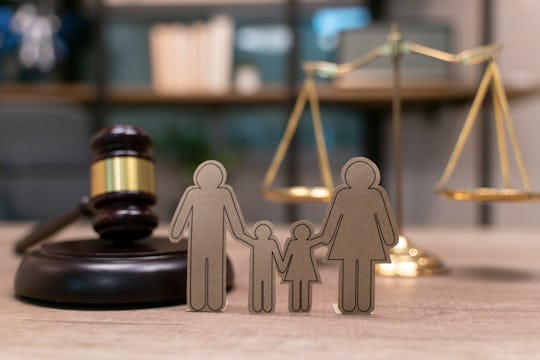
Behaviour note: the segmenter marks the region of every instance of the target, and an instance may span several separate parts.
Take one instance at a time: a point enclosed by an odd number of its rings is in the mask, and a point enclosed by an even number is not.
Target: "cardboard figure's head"
[[[207,161],[199,165],[194,174],[193,180],[196,185],[202,188],[216,188],[224,184],[226,180],[227,175],[223,165],[216,161]]]
[[[311,230],[309,226],[304,223],[300,223],[295,226],[294,227],[292,233],[293,237],[299,240],[307,240],[311,235]]]
[[[263,240],[271,239],[270,238],[272,234],[272,230],[271,227],[269,223],[265,221],[261,221],[256,224],[255,231],[255,235],[256,239]]]
[[[347,163],[344,168],[342,174],[343,179],[346,184],[350,187],[354,189],[363,189],[370,188],[373,184],[378,184],[379,180],[379,176],[376,170],[376,166],[370,161],[366,159],[362,159]]]

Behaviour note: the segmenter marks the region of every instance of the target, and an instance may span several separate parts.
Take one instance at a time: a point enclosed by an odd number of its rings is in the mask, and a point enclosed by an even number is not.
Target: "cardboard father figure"
[[[226,303],[226,260],[225,244],[227,227],[236,240],[251,241],[245,230],[245,221],[233,190],[230,186],[225,184],[227,173],[222,164],[211,159],[199,165],[194,174],[194,185],[187,188],[182,197],[172,218],[169,237],[172,242],[178,242],[183,234],[185,226],[189,221],[187,285],[186,295],[189,308],[193,311],[222,311]]]

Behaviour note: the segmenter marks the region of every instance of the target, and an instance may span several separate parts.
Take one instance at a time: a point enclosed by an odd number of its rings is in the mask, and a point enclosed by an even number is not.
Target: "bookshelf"
[[[185,107],[194,105],[215,107],[222,109],[231,106],[252,106],[267,105],[290,106],[296,97],[298,84],[295,66],[298,59],[298,45],[294,45],[288,60],[289,66],[287,78],[280,87],[265,86],[259,91],[250,95],[241,94],[233,91],[222,94],[188,93],[165,95],[157,93],[148,85],[113,85],[107,73],[110,69],[106,43],[107,27],[111,22],[140,19],[147,21],[174,21],[179,14],[191,16],[225,13],[235,16],[239,14],[250,19],[271,19],[294,24],[298,17],[323,5],[357,5],[361,3],[382,12],[385,1],[331,0],[301,0],[297,1],[277,0],[191,0],[99,1],[92,2],[94,49],[96,57],[93,61],[95,69],[95,77],[87,83],[69,83],[62,81],[50,84],[14,84],[0,85],[0,102],[16,102],[53,103],[67,101],[81,103],[91,110],[94,116],[94,128],[99,128],[106,123],[108,109],[112,108],[145,107],[164,108]],[[367,84],[359,88],[345,90],[328,85],[320,84],[319,91],[321,103],[366,109],[370,114],[382,114],[391,103],[391,87],[379,84]],[[446,103],[470,101],[476,92],[476,85],[463,82],[445,82],[405,86],[402,93],[404,104],[422,107],[426,106],[431,107]],[[516,97],[540,91],[538,86],[519,88],[511,86],[507,88],[509,97]],[[377,133],[378,121],[370,121],[370,132]],[[380,137],[375,134],[373,142],[379,141]],[[288,179],[292,179],[297,175],[293,174]],[[376,120],[383,117],[375,116]],[[159,123],[159,117],[154,120]]]
[[[0,85],[0,101],[21,101],[30,100],[39,102],[68,100],[78,102],[92,107],[125,106],[183,106],[187,104],[240,105],[275,104],[285,104],[297,95],[295,80],[280,86],[265,86],[258,93],[246,95],[232,91],[222,94],[197,93],[161,94],[155,92],[150,86],[138,85],[118,85],[110,84],[107,74],[108,68],[105,40],[107,23],[117,17],[126,18],[149,18],[154,20],[174,18],[177,14],[202,11],[209,13],[229,12],[233,14],[252,11],[254,17],[258,17],[260,13],[271,17],[277,13],[282,19],[292,8],[310,11],[324,5],[357,5],[361,3],[374,9],[375,20],[384,6],[384,2],[376,1],[341,0],[337,1],[320,0],[157,0],[95,0],[92,5],[96,58],[94,62],[96,69],[96,79],[88,83],[67,83],[62,81],[44,84],[8,84]],[[471,99],[475,92],[475,84],[463,82],[438,82],[405,86],[402,94],[404,103],[431,104],[452,101],[465,101]],[[388,85],[372,83],[357,88],[345,90],[322,84],[319,89],[320,102],[354,106],[371,107],[384,106],[390,104],[392,88]],[[507,87],[509,97],[520,96],[538,91],[538,86],[518,87]],[[97,119],[98,124],[104,119]]]

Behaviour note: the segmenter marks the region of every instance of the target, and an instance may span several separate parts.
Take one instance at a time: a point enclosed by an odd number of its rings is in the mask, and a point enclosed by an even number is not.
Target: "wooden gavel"
[[[40,242],[76,220],[82,215],[93,216],[93,228],[99,234],[101,239],[122,243],[134,241],[149,236],[158,224],[158,218],[150,208],[157,202],[154,160],[151,156],[152,141],[148,135],[134,126],[123,125],[104,128],[94,135],[90,142],[94,156],[90,171],[90,197],[83,196],[78,208],[54,219],[38,225],[30,234],[16,243],[15,247],[16,253],[22,253],[29,247]]]
[[[91,200],[96,214],[93,222],[94,230],[104,239],[118,241],[132,241],[149,236],[158,224],[158,217],[151,211],[151,206],[155,204],[157,199],[156,194],[155,169],[154,161],[150,154],[152,143],[150,137],[134,126],[115,126],[102,129],[91,140],[94,157],[91,167]]]

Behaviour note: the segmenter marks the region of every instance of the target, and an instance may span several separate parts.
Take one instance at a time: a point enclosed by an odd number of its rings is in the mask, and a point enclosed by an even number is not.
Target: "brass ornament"
[[[324,138],[319,103],[315,83],[312,74],[309,74],[296,101],[294,108],[288,120],[285,132],[263,181],[262,188],[262,194],[268,200],[284,202],[329,202],[334,187]],[[324,186],[313,187],[301,186],[295,186],[287,188],[273,188],[274,181],[295,133],[298,127],[299,122],[307,102],[310,103],[311,116],[316,143],[318,159],[319,163],[321,180]]]
[[[103,159],[92,164],[91,169],[91,198],[110,192],[127,191],[143,191],[155,194],[156,190],[154,163],[150,160],[138,157],[126,156],[119,156],[111,158]]]
[[[501,78],[500,71],[495,61],[491,59],[481,80],[478,90],[441,179],[435,189],[440,196],[459,201],[496,202],[512,202],[536,200],[540,199],[540,193],[531,191],[529,180],[517,139],[509,110],[508,102]],[[448,189],[448,183],[454,171],[475,123],[490,86],[492,91],[495,127],[497,138],[501,175],[503,184],[503,188],[485,187],[466,189]],[[510,174],[507,144],[507,137],[510,144],[522,183],[522,188],[514,188],[510,181]]]

